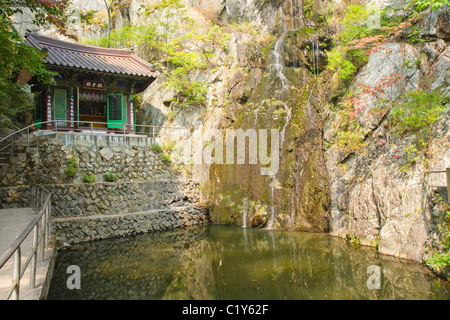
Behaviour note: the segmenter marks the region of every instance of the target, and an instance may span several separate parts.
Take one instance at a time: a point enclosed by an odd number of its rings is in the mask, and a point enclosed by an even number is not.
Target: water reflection
[[[211,225],[111,240],[105,240],[76,246],[59,252],[48,299],[204,299],[278,299],[450,299],[450,290],[448,282],[439,279],[421,265],[379,255],[373,249],[353,246],[342,240],[325,235]],[[69,290],[65,284],[70,275],[65,272],[70,265],[78,265],[81,270],[81,290]],[[371,275],[367,270],[372,265],[380,267],[380,290],[368,288]]]

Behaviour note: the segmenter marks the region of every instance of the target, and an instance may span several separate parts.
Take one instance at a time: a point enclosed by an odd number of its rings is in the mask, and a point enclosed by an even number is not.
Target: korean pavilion
[[[56,85],[42,85],[33,78],[27,83],[32,84],[32,91],[36,93],[35,104],[35,123],[48,122],[43,125],[42,129],[52,129],[56,125],[58,130],[79,131],[88,128],[110,132],[116,131],[130,133],[134,132],[135,114],[132,96],[145,90],[156,78],[157,74],[152,65],[137,56],[133,52],[121,49],[103,48],[54,39],[37,33],[26,32],[25,43],[43,52],[48,52],[48,56],[45,58],[47,66],[58,74],[55,78]],[[38,124],[36,128],[41,128]]]

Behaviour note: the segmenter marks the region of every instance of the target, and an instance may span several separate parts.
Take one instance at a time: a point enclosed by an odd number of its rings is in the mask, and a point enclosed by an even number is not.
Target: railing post
[[[19,246],[14,253],[13,271],[12,280],[12,281],[14,288],[12,295],[12,299],[17,300],[19,300],[20,282],[20,278],[21,258],[21,251],[20,246]]]
[[[39,207],[42,207],[44,203],[45,199],[45,195],[43,191],[44,190],[41,190],[40,195],[40,203]]]
[[[35,288],[36,271],[37,259],[38,242],[39,234],[39,228],[38,224],[36,224],[33,229],[33,233],[32,252],[31,268],[30,281],[30,288],[33,289]]]
[[[47,222],[46,226],[47,230],[47,246],[49,245],[50,241],[50,220],[52,209],[52,194],[50,193],[48,202],[47,207],[47,213],[46,211],[47,217]]]
[[[34,189],[34,202],[36,214],[37,214],[39,210],[38,207],[38,199],[37,197],[38,191],[36,186]]]
[[[50,207],[51,195],[50,197],[45,210],[45,222],[46,220],[45,229],[45,245],[48,246],[49,242],[49,225],[50,221],[49,217]]]
[[[45,213],[41,218],[41,219],[42,237],[40,243],[40,261],[44,261],[45,257],[45,244],[46,230],[45,223],[46,225],[45,217]]]

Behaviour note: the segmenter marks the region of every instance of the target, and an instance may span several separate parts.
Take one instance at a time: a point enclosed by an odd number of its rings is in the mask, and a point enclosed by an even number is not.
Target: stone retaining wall
[[[161,181],[141,181],[65,184],[43,185],[44,190],[52,193],[52,216],[56,234],[59,244],[71,244],[108,238],[183,227],[193,225],[208,223],[208,210],[203,206],[198,205],[199,199],[199,184],[189,181],[163,180]],[[26,207],[31,203],[30,194],[30,187],[23,187],[0,188],[1,207],[5,208]]]
[[[110,215],[136,212],[140,212],[164,208],[170,205],[179,207],[185,206],[199,202],[199,185],[189,181],[167,180],[161,180],[159,181],[132,181],[107,183],[109,182],[95,183],[52,185],[45,185],[44,188],[52,193],[53,216],[57,218],[66,217],[75,217],[97,215]]]
[[[119,144],[120,143],[108,144],[104,143],[102,137],[91,136],[89,141],[80,138],[72,141],[69,134],[59,134],[55,136],[34,137],[34,142],[37,146],[23,147],[22,151],[10,159],[10,163],[0,171],[0,187],[13,187],[21,185],[43,184],[82,183],[84,174],[89,175],[95,175],[95,182],[103,182],[105,173],[111,173],[116,175],[118,181],[143,180],[174,180],[179,176],[171,162],[167,160],[164,153],[153,150],[151,145]],[[68,175],[68,169],[71,165],[71,159],[76,161],[75,171]]]
[[[187,207],[177,207],[126,214],[61,218],[54,219],[53,224],[59,246],[62,246],[114,237],[126,236],[155,231],[160,231],[184,227],[188,226],[204,224],[208,222],[208,216],[207,209],[202,206],[191,205]]]

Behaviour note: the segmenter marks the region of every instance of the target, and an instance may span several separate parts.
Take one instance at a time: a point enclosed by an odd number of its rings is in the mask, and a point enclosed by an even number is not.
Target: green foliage
[[[407,144],[409,145],[405,146],[404,151],[406,153],[407,163],[406,165],[402,167],[403,171],[407,171],[409,167],[413,166],[412,165],[418,161],[419,157],[419,151],[414,144]]]
[[[364,53],[363,48],[352,48],[349,44],[358,39],[361,39],[373,35],[376,31],[370,28],[366,22],[368,20],[370,13],[369,9],[360,5],[347,5],[345,14],[341,22],[343,30],[334,37],[334,43],[335,47],[331,51],[327,52],[329,59],[329,68],[337,73],[338,79],[343,85],[347,83],[361,66],[366,63],[368,58]]]
[[[131,24],[125,26],[121,29],[111,31],[109,36],[103,37],[96,40],[89,40],[81,41],[87,44],[92,45],[104,47],[117,48],[133,48],[138,45],[145,44],[151,47],[158,45],[157,40],[158,35],[156,29],[156,25],[152,24],[143,24],[135,25]]]
[[[339,104],[339,108],[337,114],[337,118],[334,122],[334,128],[336,133],[336,145],[340,151],[347,153],[355,153],[360,150],[364,143],[364,135],[363,130],[360,125],[356,118],[356,114],[353,108],[352,100],[353,92],[349,92],[342,100]]]
[[[444,253],[436,254],[430,259],[425,263],[432,268],[434,270],[438,271],[438,272],[444,269],[446,269],[450,267],[450,252],[446,252],[448,253]]]
[[[92,174],[83,174],[82,177],[82,181],[85,183],[91,183],[95,182],[95,180],[96,176]]]
[[[66,173],[68,177],[74,177],[78,171],[78,163],[73,155],[68,161],[69,164],[68,165],[66,169]]]
[[[416,6],[416,9],[420,12],[425,10],[430,7],[431,7],[431,10],[435,10],[438,9],[444,5],[444,4],[449,5],[450,5],[450,1],[448,0],[415,0],[414,2]]]
[[[164,85],[178,93],[177,100],[177,104],[184,105],[202,104],[206,99],[206,95],[207,87],[205,81],[200,81],[192,80],[200,69],[206,69],[206,63],[199,52],[183,50],[180,44],[172,42],[162,47],[166,57],[166,61],[173,66],[167,75],[167,79]]]
[[[368,19],[371,13],[368,7],[356,4],[351,4],[346,6],[346,10],[345,15],[342,22],[344,29],[338,36],[339,41],[346,44],[355,39],[360,39],[365,37],[371,35],[373,31],[369,27],[366,22]]]
[[[176,146],[176,141],[172,140],[169,141],[165,144],[164,144],[162,148],[164,152],[169,154],[173,151]]]
[[[410,135],[414,134],[414,138],[404,149],[406,156],[407,163],[401,168],[405,171],[420,159],[420,155],[426,150],[431,139],[433,124],[437,121],[442,118],[444,113],[448,111],[448,107],[445,106],[449,101],[448,97],[437,92],[426,92],[419,90],[405,93],[402,98],[397,100],[393,105],[391,112],[392,123],[394,132],[402,136]]]
[[[447,207],[447,211],[443,210],[442,215],[438,221],[439,238],[442,245],[440,251],[435,252],[432,258],[427,261],[427,265],[431,267],[434,271],[440,272],[450,268],[450,211],[448,211],[449,205],[444,202],[444,207]]]
[[[158,153],[162,153],[163,151],[160,145],[156,144],[152,144],[151,148],[154,152]]]
[[[356,71],[357,67],[350,61],[346,59],[346,52],[339,50],[333,50],[328,53],[329,63],[328,67],[333,71],[336,71],[340,80],[346,81],[350,79]]]
[[[431,125],[442,118],[444,112],[449,109],[444,105],[448,101],[448,97],[436,92],[425,92],[418,90],[407,92],[404,98],[393,107],[392,112],[392,119],[401,134],[421,131],[423,136],[428,136],[431,132]]]
[[[360,246],[361,244],[361,239],[357,238],[359,237],[346,235],[346,240],[355,246]]]
[[[341,131],[338,133],[337,142],[338,145],[340,150],[347,153],[355,153],[359,151],[363,144],[364,140],[364,136],[362,132],[362,130],[359,130],[355,132],[351,131]]]
[[[108,172],[103,175],[104,180],[108,182],[115,182],[119,179],[118,178],[117,174],[109,172]]]
[[[162,155],[161,153],[161,159],[165,162],[170,162],[171,160],[171,158],[169,154],[167,154],[163,153]]]
[[[32,96],[26,92],[26,86],[17,81],[23,72],[27,72],[36,76],[38,80],[45,84],[52,83],[55,74],[46,68],[43,58],[45,55],[36,49],[28,46],[23,43],[23,39],[15,29],[11,18],[17,13],[21,13],[26,8],[30,9],[34,17],[33,24],[40,26],[49,23],[53,24],[60,28],[64,25],[62,19],[65,7],[65,2],[61,1],[43,1],[21,0],[0,0],[0,112],[0,124],[3,128],[7,126],[14,126],[11,120],[17,113],[28,110],[32,107]]]
[[[95,15],[98,11],[96,10],[90,10],[86,11],[81,9],[79,12],[80,21],[82,24],[86,24],[88,25],[93,24],[94,17]],[[74,20],[73,22],[75,22]]]
[[[375,29],[371,23],[373,11],[370,6],[352,4],[345,7],[345,12],[340,25],[344,29],[333,37],[334,48],[328,52],[330,62],[328,68],[335,72],[338,84],[338,86],[344,87],[349,84],[353,76],[360,67],[367,63],[369,54],[380,49],[381,45],[402,34],[406,33],[410,42],[420,42],[422,39],[415,37],[423,31],[413,27],[413,21],[417,18],[414,14],[408,17],[393,17],[386,15],[382,9],[381,12],[380,27]]]

